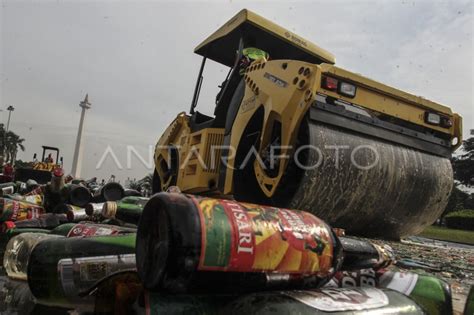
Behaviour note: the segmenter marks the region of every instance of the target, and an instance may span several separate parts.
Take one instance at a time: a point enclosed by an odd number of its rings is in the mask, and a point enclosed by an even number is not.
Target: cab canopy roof
[[[245,47],[255,47],[263,50],[269,53],[271,59],[275,60],[280,59],[288,59],[304,61],[314,63],[326,63],[335,64],[335,57],[330,53],[305,39],[246,9],[244,9],[236,15],[199,45],[195,49],[195,53],[230,67],[234,64],[237,50],[239,46],[239,42],[241,37],[243,38]]]

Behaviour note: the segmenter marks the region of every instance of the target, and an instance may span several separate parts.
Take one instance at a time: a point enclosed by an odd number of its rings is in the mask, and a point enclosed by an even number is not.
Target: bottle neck
[[[368,241],[345,237],[339,237],[342,246],[343,256],[343,262],[340,270],[356,270],[374,268],[372,269],[377,269],[385,267],[391,264],[395,260],[393,251],[390,247],[386,245],[383,247],[372,243]]]
[[[51,182],[50,187],[52,192],[54,192],[58,193],[65,185],[63,176],[53,176],[51,180]]]

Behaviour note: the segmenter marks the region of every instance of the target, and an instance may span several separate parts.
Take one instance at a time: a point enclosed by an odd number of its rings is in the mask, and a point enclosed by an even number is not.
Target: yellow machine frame
[[[259,48],[266,50],[280,44],[282,55],[287,50],[293,49],[301,53],[298,60],[279,59],[278,53],[271,55],[272,60],[267,62],[259,61],[254,62],[247,68],[244,76],[245,84],[245,93],[233,125],[229,143],[231,147],[238,147],[247,124],[259,109],[263,108],[263,126],[260,137],[260,151],[269,144],[273,125],[277,120],[281,125],[281,156],[291,156],[301,121],[318,97],[330,97],[367,111],[375,117],[388,116],[444,135],[448,140],[458,139],[449,150],[455,150],[462,142],[462,119],[448,107],[388,86],[362,76],[334,66],[334,56],[316,45],[248,10],[243,10],[194,49],[196,53],[228,66],[234,65],[235,53],[235,43],[242,32],[257,32],[261,44]],[[233,194],[235,154],[228,154],[228,166],[225,171],[224,183],[219,183],[220,164],[209,168],[209,162],[219,158],[222,151],[209,148],[224,145],[225,128],[206,128],[192,133],[188,116],[181,112],[159,140],[155,153],[156,170],[162,180],[161,187],[164,191],[171,185],[177,185],[184,191],[193,193],[214,192],[222,194]],[[260,187],[266,196],[271,197],[275,192],[288,164],[288,159],[283,158],[279,166],[278,175],[272,178],[267,175],[258,159],[254,163],[255,175]],[[323,76],[328,76],[354,84],[357,88],[357,93],[353,98],[345,97],[335,92],[322,88],[321,81]],[[427,112],[439,114],[449,118],[452,122],[452,126],[448,128],[429,124],[424,120]],[[178,172],[170,175],[169,170],[171,155],[169,145],[176,146],[180,168]]]

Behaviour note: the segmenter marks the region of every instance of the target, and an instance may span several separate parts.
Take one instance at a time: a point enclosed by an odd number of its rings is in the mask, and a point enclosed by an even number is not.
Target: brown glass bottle
[[[152,290],[166,290],[172,292],[234,292],[273,289],[282,289],[316,287],[323,286],[343,264],[343,246],[327,224],[310,213],[218,199],[199,197],[174,193],[160,193],[153,196],[144,208],[138,229],[136,249],[137,269],[145,288]],[[355,254],[357,247],[361,250],[363,265],[376,265],[379,261],[381,254],[372,244],[356,240],[344,239],[344,249],[349,252],[351,258],[344,269],[351,269],[351,264],[361,265]]]
[[[46,239],[38,243],[32,250],[28,260],[27,275],[28,282],[31,292],[41,304],[53,306],[70,307],[76,305],[89,304],[89,297],[81,298],[80,293],[97,282],[113,273],[123,270],[135,270],[134,248],[135,242],[135,234],[131,233],[120,235],[111,235],[84,237],[71,237],[70,232],[67,238]]]
[[[122,199],[124,196],[124,190],[123,186],[116,182],[109,182],[102,186],[95,192],[92,200],[95,202],[116,201]]]

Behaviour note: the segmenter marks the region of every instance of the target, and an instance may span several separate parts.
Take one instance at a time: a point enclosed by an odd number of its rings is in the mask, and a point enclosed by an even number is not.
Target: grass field
[[[462,243],[474,245],[474,231],[452,229],[444,227],[434,226],[430,226],[418,235],[420,236],[439,240],[448,241]]]

